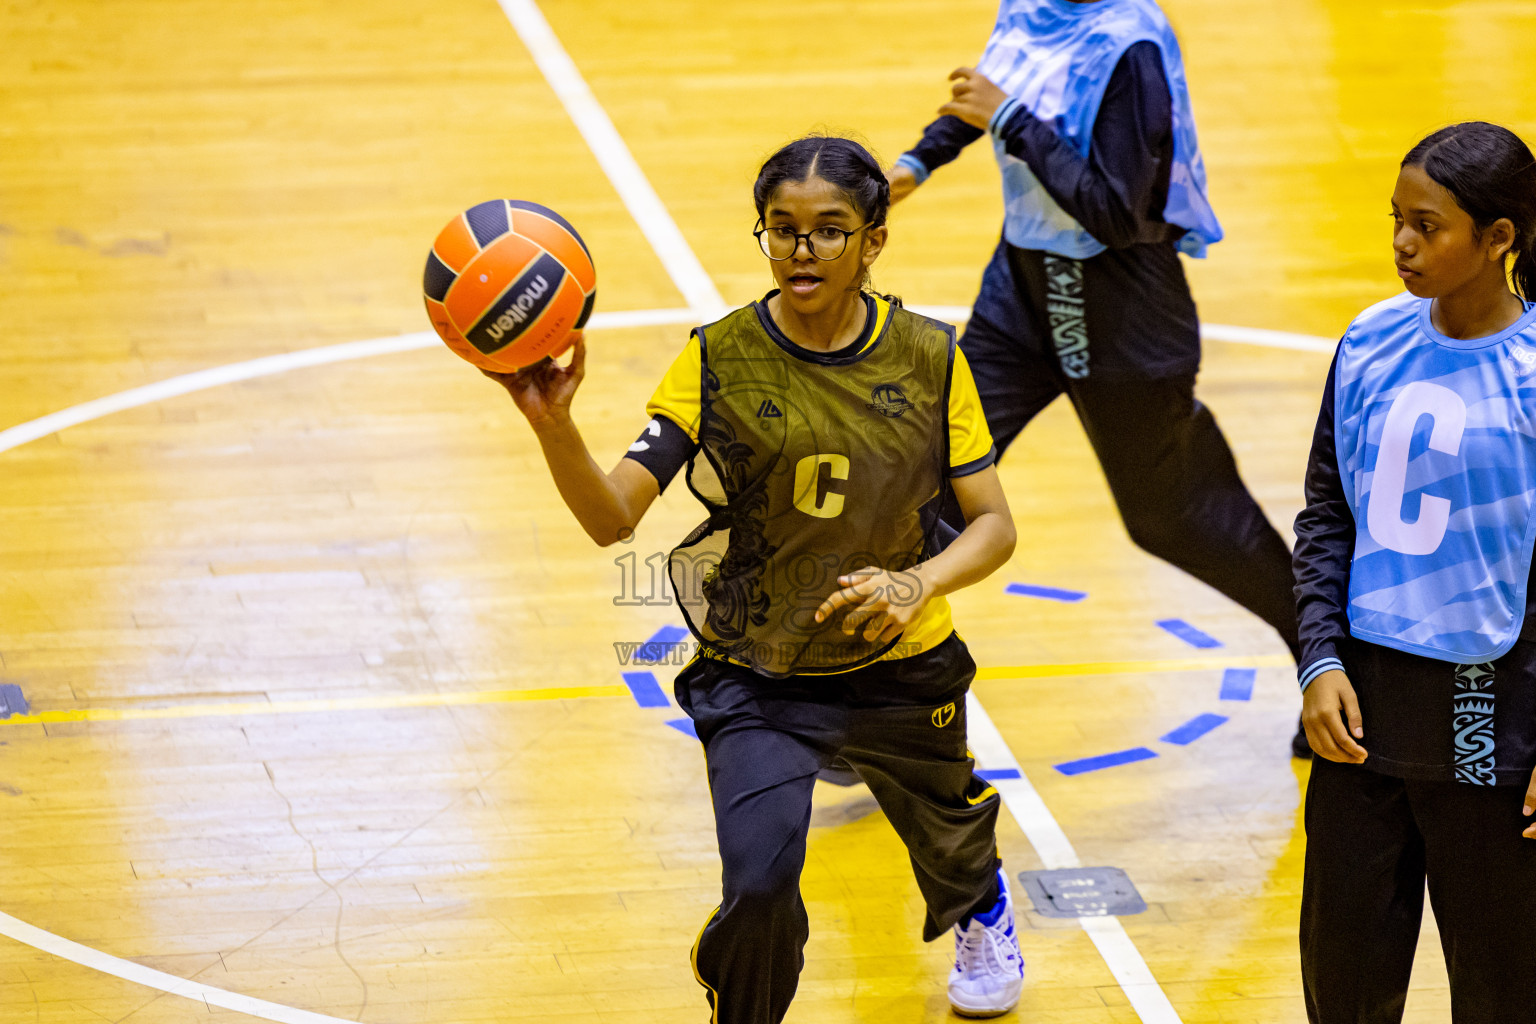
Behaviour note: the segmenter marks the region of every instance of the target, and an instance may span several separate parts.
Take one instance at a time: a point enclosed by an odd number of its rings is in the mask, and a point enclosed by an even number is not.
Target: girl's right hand
[[[1368,752],[1354,740],[1363,737],[1362,721],[1357,696],[1346,674],[1339,670],[1328,670],[1312,681],[1305,692],[1301,719],[1313,752],[1331,761],[1362,764]]]
[[[568,365],[562,366],[549,357],[513,373],[502,373],[481,369],[483,374],[501,384],[508,392],[517,406],[536,430],[570,421],[569,407],[575,392],[584,376],[585,350],[583,332],[573,333],[572,356]]]

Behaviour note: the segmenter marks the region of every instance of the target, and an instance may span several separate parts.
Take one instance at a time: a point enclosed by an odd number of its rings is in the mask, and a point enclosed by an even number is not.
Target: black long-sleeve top
[[[1297,600],[1300,650],[1298,676],[1303,689],[1323,671],[1343,668],[1340,647],[1349,635],[1347,592],[1356,534],[1356,523],[1349,507],[1339,469],[1335,441],[1335,359],[1328,374],[1309,456],[1304,485],[1305,505],[1295,521],[1296,542],[1293,551],[1294,592]]]
[[[1094,123],[1089,151],[1086,158],[1016,100],[1000,108],[997,132],[1010,154],[1026,162],[1053,199],[1097,240],[1111,249],[1123,249],[1142,243],[1176,241],[1185,230],[1162,221],[1173,157],[1172,100],[1157,44],[1145,41],[1129,46],[1114,68]],[[921,179],[958,156],[965,147],[987,133],[947,115],[926,126],[922,140],[899,160]]]

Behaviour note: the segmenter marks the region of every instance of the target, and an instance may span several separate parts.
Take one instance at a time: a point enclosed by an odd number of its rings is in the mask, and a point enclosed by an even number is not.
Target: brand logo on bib
[[[1536,369],[1536,353],[1518,344],[1514,344],[1509,348],[1514,371],[1517,376],[1526,376]]]
[[[932,723],[937,728],[943,728],[952,722],[956,714],[956,704],[952,702],[934,711],[931,716]]]

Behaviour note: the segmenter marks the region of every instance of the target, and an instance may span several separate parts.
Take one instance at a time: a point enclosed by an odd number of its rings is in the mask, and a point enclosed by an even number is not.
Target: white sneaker
[[[966,928],[955,925],[956,960],[948,981],[948,996],[952,1009],[960,1016],[977,1018],[999,1016],[1014,1008],[1020,999],[1024,973],[1024,963],[1017,940],[1012,900],[1005,872],[999,868],[1000,909],[993,924],[987,925],[974,917]]]

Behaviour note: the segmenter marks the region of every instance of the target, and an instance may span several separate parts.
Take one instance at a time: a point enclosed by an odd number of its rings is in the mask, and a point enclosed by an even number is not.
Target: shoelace
[[[989,976],[1011,975],[1010,964],[1018,956],[1013,950],[1002,944],[992,930],[973,922],[962,934],[957,932],[956,967],[966,974],[973,975],[980,973],[979,967]]]

